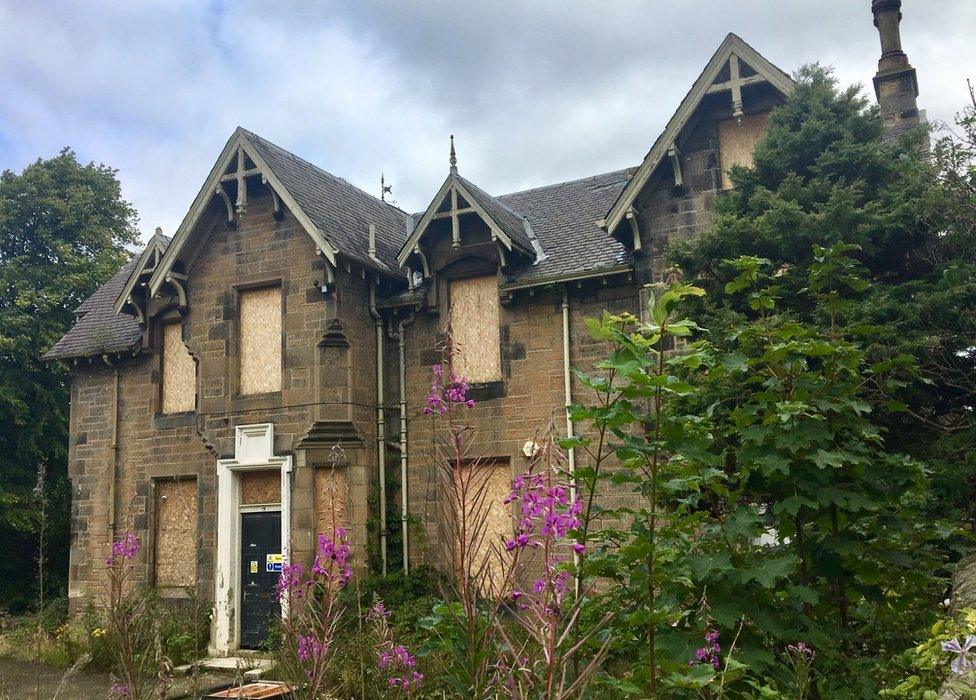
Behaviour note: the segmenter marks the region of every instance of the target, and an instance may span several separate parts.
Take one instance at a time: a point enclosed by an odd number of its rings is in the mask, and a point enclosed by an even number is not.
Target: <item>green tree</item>
[[[0,545],[0,597],[10,606],[24,605],[32,599],[37,514],[32,493],[39,463],[47,465],[46,489],[51,503],[49,513],[50,571],[56,572],[52,586],[63,585],[66,576],[69,527],[70,493],[66,470],[68,434],[68,369],[58,363],[47,367],[38,359],[73,325],[73,311],[121,266],[128,255],[125,246],[137,242],[136,213],[121,197],[116,171],[103,165],[81,165],[72,151],[65,148],[57,157],[32,163],[19,174],[6,170],[0,176],[0,527],[5,533]]]
[[[816,323],[782,307],[783,291],[770,260],[745,256],[729,263],[735,275],[726,286],[726,293],[743,299],[747,308],[732,325],[715,329],[697,347],[713,359],[711,369],[683,409],[708,415],[713,424],[714,449],[725,469],[723,484],[699,502],[711,515],[691,560],[692,578],[709,604],[709,615],[725,630],[746,619],[740,639],[741,659],[765,677],[783,677],[786,645],[802,641],[818,649],[817,684],[824,697],[867,697],[873,693],[890,653],[911,646],[915,632],[931,623],[944,583],[938,575],[943,563],[939,544],[951,531],[923,513],[928,484],[923,464],[893,449],[882,426],[890,407],[874,404],[874,396],[898,391],[911,373],[911,357],[871,363],[867,352],[870,330],[851,320],[859,299],[871,291],[849,244],[814,247],[803,294],[818,314]]]
[[[925,461],[933,468],[934,492],[927,506],[933,516],[976,520],[972,491],[976,484],[976,353],[976,271],[974,169],[976,113],[970,108],[960,116],[960,129],[939,139],[932,154],[920,146],[926,139],[923,128],[895,143],[885,143],[878,108],[870,105],[857,86],[840,90],[828,69],[809,65],[798,72],[795,92],[771,115],[768,132],[757,146],[752,169],[734,168],[735,188],[719,201],[715,227],[697,240],[675,244],[668,253],[690,281],[706,289],[706,303],[694,313],[703,327],[716,328],[732,324],[746,308],[746,301],[723,298],[722,288],[737,272],[722,261],[753,255],[770,261],[781,291],[778,307],[822,328],[829,321],[815,299],[804,292],[816,245],[852,244],[872,286],[851,311],[851,321],[872,329],[872,334],[861,339],[872,363],[907,356],[914,357],[923,381],[905,383],[891,393],[878,392],[869,398],[873,405],[898,409],[884,412],[883,427],[890,447]]]

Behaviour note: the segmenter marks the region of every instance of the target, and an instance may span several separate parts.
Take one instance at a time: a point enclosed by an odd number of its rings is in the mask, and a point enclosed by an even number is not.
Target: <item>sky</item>
[[[812,61],[833,67],[841,85],[861,83],[869,96],[880,50],[868,0],[680,0],[430,2],[157,0],[119,1],[0,0],[0,169],[18,170],[69,145],[82,159],[116,167],[125,198],[136,206],[144,239],[159,225],[169,235],[175,231],[235,126],[240,125],[378,196],[381,172],[393,187],[392,197],[407,211],[423,210],[448,172],[449,134],[456,136],[460,173],[495,195],[637,165],[725,35],[732,30],[787,73]],[[902,44],[919,76],[919,104],[931,120],[950,120],[967,99],[966,78],[976,78],[976,3],[972,0],[903,0]]]

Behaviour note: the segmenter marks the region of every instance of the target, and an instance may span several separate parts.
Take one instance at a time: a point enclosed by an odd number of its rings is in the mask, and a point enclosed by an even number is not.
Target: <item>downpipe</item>
[[[406,352],[405,329],[415,318],[413,313],[399,321],[398,326],[399,381],[400,413],[400,470],[401,516],[402,556],[404,573],[409,572],[408,491],[408,451],[406,377]]]
[[[387,573],[387,528],[386,511],[387,503],[385,465],[385,440],[384,382],[383,343],[383,319],[376,306],[376,289],[379,279],[374,277],[370,282],[369,299],[369,311],[374,321],[375,333],[376,357],[376,443],[378,470],[380,523],[379,528],[380,540],[381,572],[384,577]]]

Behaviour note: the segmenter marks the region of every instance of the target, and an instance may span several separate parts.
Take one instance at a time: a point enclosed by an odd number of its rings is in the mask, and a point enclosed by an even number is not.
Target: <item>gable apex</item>
[[[794,83],[790,76],[769,61],[736,34],[729,33],[712,56],[645,157],[641,164],[605,217],[604,228],[611,233],[622,223],[638,195],[662,161],[698,107],[707,95],[722,92],[732,92],[731,116],[742,117],[741,87],[753,84],[768,83],[784,97],[792,92]]]
[[[404,266],[416,249],[433,221],[449,217],[452,221],[452,234],[455,238],[455,242],[459,242],[458,215],[472,213],[479,216],[490,229],[492,237],[509,250],[519,250],[537,261],[546,256],[527,219],[458,174],[453,166],[451,171],[413,228],[397,257],[400,266]]]

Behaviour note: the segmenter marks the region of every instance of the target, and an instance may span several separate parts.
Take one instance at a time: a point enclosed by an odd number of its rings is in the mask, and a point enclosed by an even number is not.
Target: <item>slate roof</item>
[[[615,201],[636,169],[632,168],[494,197],[459,176],[461,183],[512,239],[531,250],[535,248],[523,221],[527,221],[544,254],[535,264],[526,267],[509,277],[509,283],[541,283],[573,275],[625,266],[631,262],[630,252],[596,223]],[[252,133],[242,130],[297,202],[342,254],[370,267],[381,267],[400,274],[395,257],[422,214],[405,213]],[[50,360],[129,351],[141,340],[141,330],[135,316],[115,313],[114,304],[140,261],[140,252],[75,311],[83,316],[42,358]],[[377,224],[377,260],[368,257],[368,223]],[[406,292],[383,301],[385,306],[416,299],[418,292]]]
[[[637,168],[628,168],[586,178],[499,196],[498,201],[528,219],[545,253],[545,258],[515,274],[509,281],[517,282],[558,278],[604,268],[618,267],[631,262],[631,253],[597,224],[617,199]]]
[[[403,274],[396,261],[396,256],[407,237],[410,214],[369,194],[341,178],[337,177],[282,148],[245,129],[240,129],[307,215],[323,232],[330,243],[337,247],[339,253],[369,267],[382,269],[397,274]],[[369,238],[368,231],[371,223],[376,225],[376,261],[368,255]]]
[[[114,308],[116,300],[139,263],[141,252],[132,257],[119,271],[77,308],[76,313],[84,314],[73,326],[41,359],[48,360],[93,356],[127,351],[140,340],[142,333],[139,323],[134,316],[126,314],[116,314]]]
[[[469,192],[476,201],[502,230],[514,242],[530,251],[533,250],[532,242],[526,230],[524,217],[513,211],[503,203],[500,199],[490,195],[473,183],[459,175],[454,175]]]

